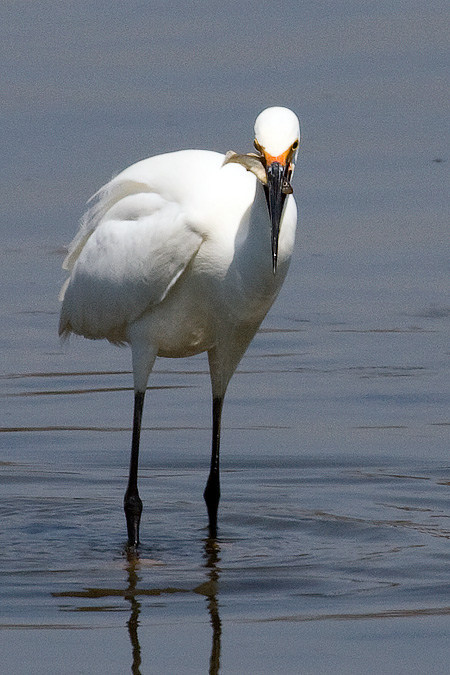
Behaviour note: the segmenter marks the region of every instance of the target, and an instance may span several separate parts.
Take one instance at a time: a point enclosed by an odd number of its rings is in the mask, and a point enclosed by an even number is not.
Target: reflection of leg
[[[128,485],[124,499],[124,509],[126,517],[128,534],[128,542],[130,546],[137,547],[139,543],[139,527],[142,510],[142,502],[139,496],[137,484],[138,472],[139,448],[141,426],[142,414],[145,392],[136,391],[135,395],[134,412],[132,443]]]
[[[208,607],[211,619],[211,624],[213,631],[213,639],[211,651],[211,657],[209,661],[209,675],[217,675],[220,667],[220,640],[222,633],[222,626],[219,615],[219,609],[216,598],[212,599],[209,602]]]
[[[210,471],[204,494],[204,498],[207,506],[209,521],[209,527],[210,537],[217,537],[217,515],[220,496],[220,477],[219,462],[220,440],[221,418],[223,403],[223,397],[213,397],[213,420],[212,441],[211,462]]]
[[[218,675],[220,667],[221,643],[221,621],[219,617],[217,597],[215,596],[210,598],[208,605],[208,609],[210,613],[210,618],[213,631],[212,646],[210,661],[209,675]]]
[[[220,550],[216,540],[210,538],[205,541],[205,551],[207,559],[206,566],[209,570],[208,599],[208,609],[213,633],[212,640],[212,646],[210,660],[209,675],[218,675],[220,667],[221,643],[221,622],[219,614],[218,591],[219,571],[218,564],[220,560],[219,556]]]
[[[125,597],[129,600],[131,607],[130,617],[127,623],[129,636],[132,647],[132,667],[131,669],[132,675],[141,675],[140,667],[141,663],[141,649],[138,636],[138,632],[140,609],[141,606],[136,597],[136,588],[138,580],[137,570],[139,561],[138,557],[133,554],[128,554],[128,589]]]

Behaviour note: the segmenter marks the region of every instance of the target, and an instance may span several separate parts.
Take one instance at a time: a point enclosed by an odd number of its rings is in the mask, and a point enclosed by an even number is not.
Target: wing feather
[[[72,273],[61,291],[62,306],[59,332],[64,336],[72,332],[94,339],[106,338],[116,342],[125,341],[125,327],[165,299],[170,289],[177,281],[202,244],[202,236],[190,227],[187,215],[179,203],[152,191],[151,186],[137,181],[114,179],[98,193],[96,204],[88,211],[81,224],[80,230],[70,246],[63,266]]]

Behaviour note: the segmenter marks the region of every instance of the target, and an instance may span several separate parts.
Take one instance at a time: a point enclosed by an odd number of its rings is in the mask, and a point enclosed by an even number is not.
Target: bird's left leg
[[[229,326],[227,330],[221,333],[216,346],[208,351],[208,356],[212,389],[213,404],[212,447],[210,471],[204,493],[204,497],[208,512],[210,537],[214,539],[217,535],[217,517],[220,494],[219,454],[220,448],[221,422],[223,403],[228,384],[240,360],[258,327],[253,325],[248,327],[237,325],[234,329]]]
[[[213,396],[213,412],[212,445],[210,472],[204,492],[204,499],[206,503],[208,512],[210,537],[214,539],[217,535],[217,515],[220,496],[220,469],[219,460],[220,442],[221,420],[224,396]]]

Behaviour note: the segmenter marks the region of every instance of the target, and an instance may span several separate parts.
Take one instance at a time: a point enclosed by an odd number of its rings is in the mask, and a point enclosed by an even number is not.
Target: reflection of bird
[[[142,508],[137,486],[139,439],[145,390],[156,356],[183,357],[207,351],[209,360],[213,401],[213,430],[211,468],[204,495],[208,510],[210,534],[216,536],[217,512],[220,495],[219,466],[220,423],[223,400],[229,381],[261,322],[277,296],[287,272],[294,243],[296,220],[296,208],[290,183],[299,144],[299,125],[296,115],[286,108],[275,107],[264,110],[255,122],[255,154],[239,155],[230,151],[226,156],[213,152],[190,150],[171,153],[142,160],[123,171],[99,191],[95,205],[88,211],[70,248],[64,266],[71,273],[61,292],[62,305],[59,330],[62,337],[74,333],[93,339],[105,338],[114,343],[129,343],[132,349],[135,401],[129,480],[124,502],[129,544],[135,547],[139,542],[139,525]]]

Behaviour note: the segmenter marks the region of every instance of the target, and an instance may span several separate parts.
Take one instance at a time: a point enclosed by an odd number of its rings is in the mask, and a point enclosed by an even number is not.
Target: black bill
[[[267,184],[264,186],[271,224],[271,235],[272,253],[273,273],[275,274],[277,269],[278,249],[278,243],[281,221],[286,195],[292,193],[292,188],[289,181],[289,169],[278,162],[272,162],[267,169]]]

